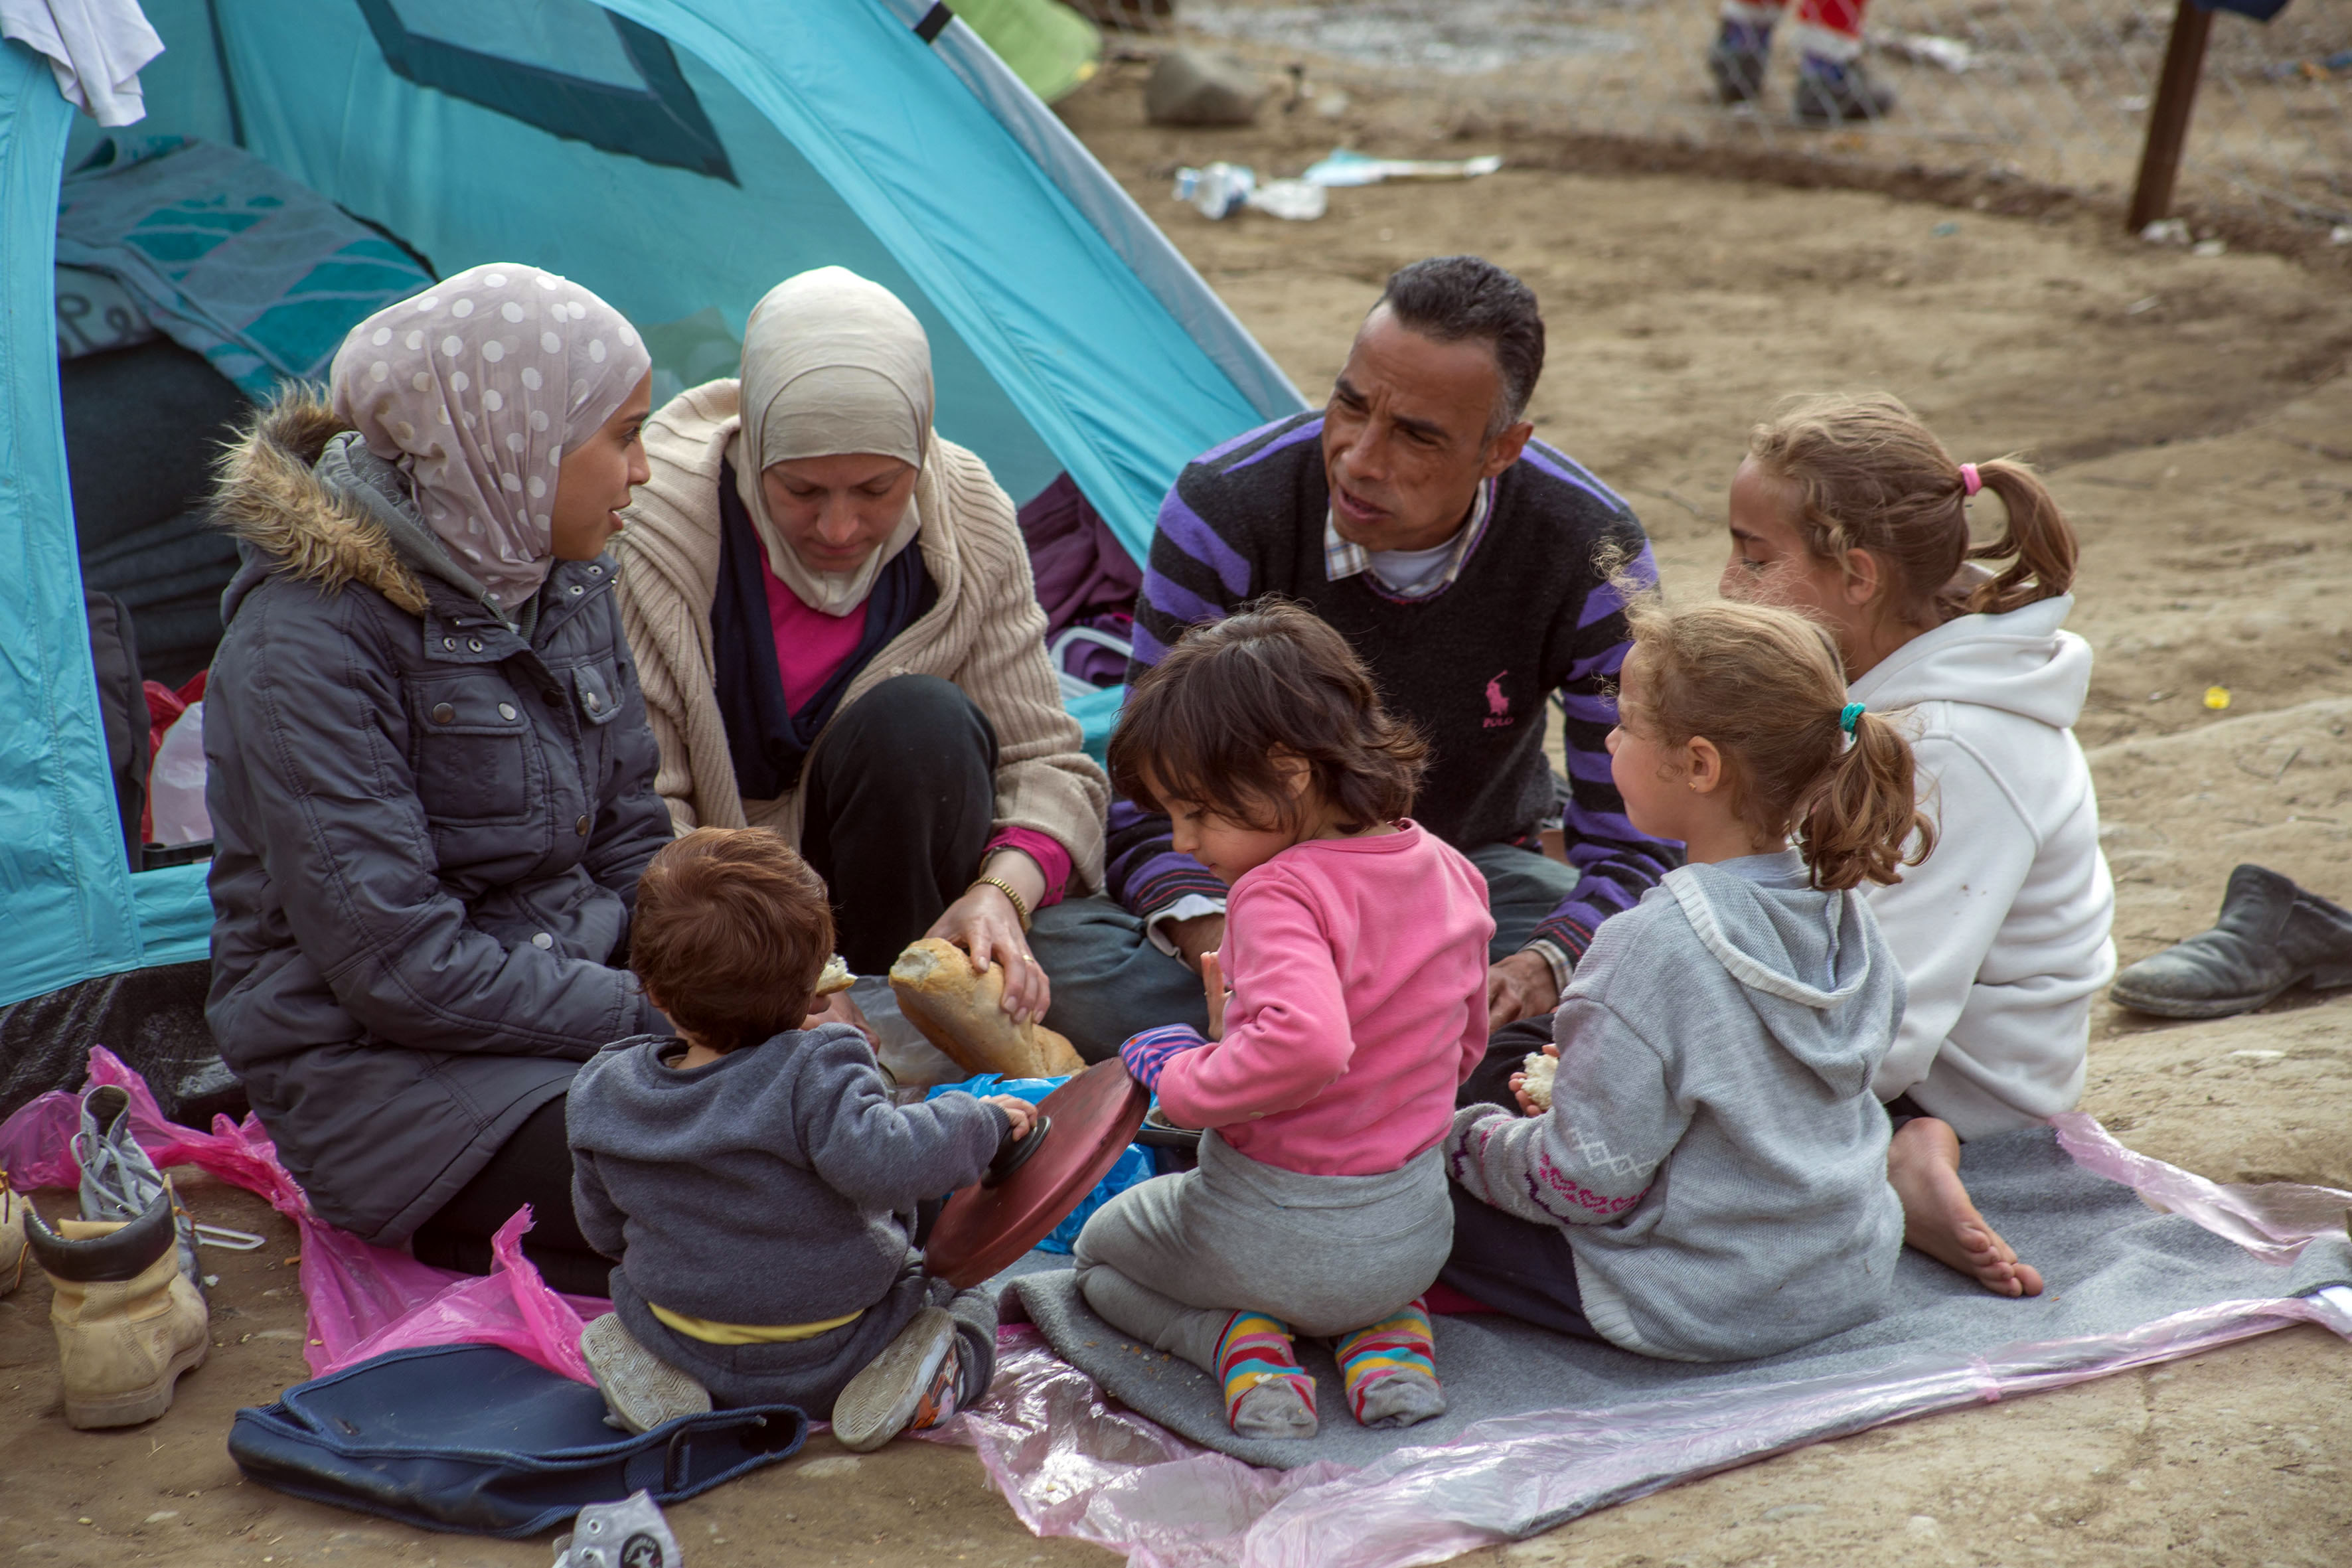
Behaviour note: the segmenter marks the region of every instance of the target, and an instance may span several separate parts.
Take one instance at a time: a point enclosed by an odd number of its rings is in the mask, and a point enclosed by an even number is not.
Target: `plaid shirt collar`
[[[1383,589],[1404,598],[1432,597],[1453,584],[1481,536],[1491,514],[1495,480],[1489,478],[1479,484],[1468,520],[1454,537],[1444,572],[1409,590]],[[1324,546],[1328,581],[1336,582],[1369,572],[1373,553],[1340,536],[1330,511],[1327,510]]]

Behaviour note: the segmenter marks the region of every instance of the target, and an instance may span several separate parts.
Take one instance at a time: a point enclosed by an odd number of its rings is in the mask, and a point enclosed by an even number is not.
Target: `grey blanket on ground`
[[[1068,1270],[1027,1273],[1006,1283],[1006,1321],[1032,1320],[1060,1356],[1093,1377],[1108,1395],[1184,1438],[1258,1466],[1286,1468],[1319,1460],[1363,1466],[1401,1448],[1443,1446],[1473,1423],[1541,1410],[1608,1411],[1757,1386],[1889,1373],[1926,1354],[1966,1358],[2013,1345],[2126,1331],[2182,1311],[2233,1300],[2270,1300],[2352,1282],[2352,1243],[2322,1236],[2287,1267],[2266,1263],[2184,1218],[2152,1212],[2132,1190],[2076,1166],[2048,1131],[2033,1129],[1967,1144],[1962,1173],[1983,1215],[2045,1278],[2040,1298],[1999,1299],[1932,1259],[1906,1248],[1889,1310],[1877,1320],[1805,1348],[1755,1362],[1700,1364],[1648,1359],[1602,1343],[1573,1340],[1495,1314],[1437,1317],[1435,1357],[1449,1405],[1447,1415],[1405,1430],[1365,1430],[1349,1417],[1328,1346],[1300,1345],[1301,1363],[1317,1377],[1320,1434],[1305,1443],[1242,1440],[1227,1426],[1217,1384],[1196,1368],[1131,1342],[1087,1310]],[[1773,1447],[1853,1427],[1824,1412],[1818,1428],[1777,1433]]]

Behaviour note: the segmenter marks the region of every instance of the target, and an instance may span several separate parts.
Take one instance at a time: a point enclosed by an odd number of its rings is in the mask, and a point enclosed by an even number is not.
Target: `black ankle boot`
[[[2110,988],[2113,1000],[2134,1010],[2168,1017],[2208,1019],[2258,1009],[2297,983],[2308,980],[2316,989],[2352,985],[2352,912],[2305,890],[2279,873],[2247,863],[2233,869],[2215,927],[2122,970]]]

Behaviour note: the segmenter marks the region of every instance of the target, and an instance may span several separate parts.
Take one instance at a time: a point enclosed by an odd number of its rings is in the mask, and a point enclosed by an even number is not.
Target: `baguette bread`
[[[994,1073],[1021,1078],[1062,1077],[1084,1071],[1086,1064],[1065,1037],[1038,1024],[1017,1024],[1003,1011],[1003,968],[993,963],[985,973],[977,972],[964,951],[942,940],[926,937],[904,949],[888,975],[903,1016],[941,1051],[971,1074]]]

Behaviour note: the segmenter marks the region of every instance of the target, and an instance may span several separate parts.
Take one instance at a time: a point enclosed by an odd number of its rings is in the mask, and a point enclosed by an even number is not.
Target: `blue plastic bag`
[[[1150,1150],[1130,1143],[1101,1181],[1070,1215],[1036,1246],[1038,1250],[1060,1254],[1069,1254],[1087,1220],[1114,1195],[1158,1173]],[[950,1092],[965,1092],[979,1098],[1005,1093],[1037,1104],[1069,1079],[1066,1078],[1011,1078],[987,1073],[958,1083],[931,1086],[925,1095],[926,1101]]]

